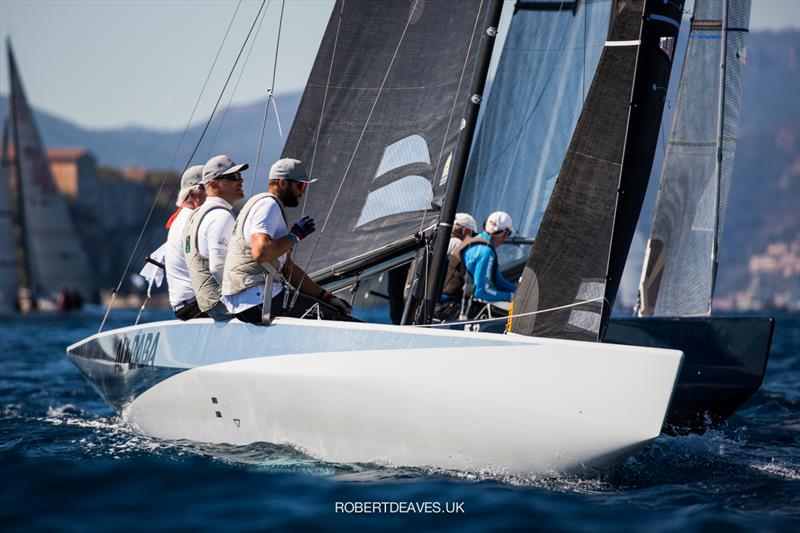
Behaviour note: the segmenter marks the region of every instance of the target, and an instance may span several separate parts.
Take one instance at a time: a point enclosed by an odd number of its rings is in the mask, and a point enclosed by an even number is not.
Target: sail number
[[[131,364],[141,366],[152,366],[156,355],[160,335],[160,331],[156,333],[144,333],[136,335],[132,338],[128,336],[123,336],[117,345],[115,360],[117,364]]]

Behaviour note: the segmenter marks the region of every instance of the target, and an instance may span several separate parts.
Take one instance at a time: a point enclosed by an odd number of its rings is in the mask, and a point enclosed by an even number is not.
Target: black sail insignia
[[[536,243],[528,259],[514,302],[514,315],[527,314],[513,319],[512,331],[529,335],[596,341],[600,336],[614,299],[646,189],[657,140],[676,39],[679,31],[683,1],[618,0],[612,8],[609,36],[569,148],[537,235]]]
[[[367,258],[411,238],[437,221],[466,106],[488,1],[404,0],[385,2],[362,0],[338,0],[334,8],[282,156],[303,160],[310,174],[319,180],[310,187],[300,206],[286,210],[289,218],[309,214],[315,218],[318,230],[297,251],[293,260],[319,279],[338,264],[359,257]]]

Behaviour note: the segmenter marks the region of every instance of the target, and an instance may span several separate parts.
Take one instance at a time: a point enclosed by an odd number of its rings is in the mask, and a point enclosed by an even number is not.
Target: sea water
[[[410,528],[491,530],[516,529],[591,531],[800,530],[800,314],[779,313],[765,381],[758,392],[719,429],[684,437],[663,436],[622,464],[602,474],[552,477],[507,475],[502,472],[446,472],[368,464],[335,464],[320,462],[289,448],[260,443],[248,446],[226,446],[164,441],[139,435],[122,423],[66,358],[64,347],[97,331],[98,316],[0,319],[0,528],[4,531],[129,531],[314,529],[373,528],[406,530]],[[131,316],[113,316],[108,329],[131,324]],[[152,313],[146,320],[166,318]]]

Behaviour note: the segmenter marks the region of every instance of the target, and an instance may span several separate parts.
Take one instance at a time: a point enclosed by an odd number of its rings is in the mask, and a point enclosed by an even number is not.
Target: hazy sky
[[[235,10],[239,8],[194,120],[207,117],[259,8],[261,0],[223,0],[141,1],[0,0],[0,36],[4,42],[10,36],[28,97],[32,105],[87,127],[100,128],[128,125],[178,129],[185,125]],[[279,105],[281,92],[303,89],[333,4],[333,0],[286,0],[275,87]],[[249,103],[262,98],[271,82],[281,0],[268,0],[265,16],[234,98],[234,103]],[[752,30],[800,28],[800,0],[753,0],[751,23]],[[0,93],[8,94],[8,68],[5,50],[0,56]],[[238,68],[222,101],[226,105],[240,73]],[[504,21],[508,21],[513,1],[505,0]]]

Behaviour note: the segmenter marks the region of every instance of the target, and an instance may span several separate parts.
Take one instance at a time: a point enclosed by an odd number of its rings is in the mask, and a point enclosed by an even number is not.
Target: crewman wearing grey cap
[[[185,171],[181,179],[181,186],[176,203],[178,210],[167,223],[168,233],[164,259],[170,304],[177,318],[184,320],[208,316],[199,310],[187,266],[183,233],[187,222],[195,210],[203,204],[206,198],[204,187],[201,185],[203,165],[197,165],[189,168]]]
[[[309,177],[301,161],[287,158],[278,161],[270,168],[268,190],[249,199],[239,214],[228,250],[222,288],[222,300],[231,314],[240,320],[251,323],[262,323],[263,303],[269,301],[269,316],[301,316],[315,304],[319,304],[323,318],[346,319],[350,311],[350,304],[323,289],[307,276],[303,269],[290,259],[290,251],[302,240],[316,230],[311,216],[304,216],[289,227],[284,211],[284,207],[297,207],[308,186],[317,180]],[[271,293],[265,296],[265,284],[268,279],[272,280]],[[301,294],[292,294],[295,290]]]
[[[193,213],[187,224],[183,237],[189,273],[199,310],[218,320],[231,318],[224,305],[220,302],[221,288],[229,238],[233,230],[234,222],[231,205],[243,197],[243,178],[241,172],[248,168],[248,164],[236,164],[226,154],[212,157],[203,167],[201,183],[205,189],[207,197],[205,203]]]

